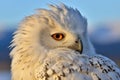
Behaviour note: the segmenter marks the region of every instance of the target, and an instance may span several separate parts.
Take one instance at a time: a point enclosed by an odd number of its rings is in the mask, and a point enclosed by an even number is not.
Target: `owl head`
[[[25,18],[21,23],[19,26],[20,26],[16,32],[13,38],[12,45],[10,46],[14,47],[14,48],[11,53],[12,56],[16,54],[17,53],[21,53],[26,51],[30,51],[26,53],[37,53],[39,54],[43,52],[43,51],[47,51],[57,49],[70,49],[76,51],[78,51],[80,54],[89,52],[90,50],[93,51],[95,51],[94,50],[88,38],[87,33],[87,22],[86,18],[83,17],[80,12],[76,9],[74,9],[63,4],[59,5],[61,6],[53,5],[49,5],[50,9],[40,9],[36,11],[38,12],[34,14]]]

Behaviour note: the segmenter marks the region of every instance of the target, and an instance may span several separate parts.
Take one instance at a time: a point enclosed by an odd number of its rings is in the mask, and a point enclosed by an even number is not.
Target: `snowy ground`
[[[9,71],[0,71],[0,80],[11,80],[10,76],[11,78],[11,76]]]

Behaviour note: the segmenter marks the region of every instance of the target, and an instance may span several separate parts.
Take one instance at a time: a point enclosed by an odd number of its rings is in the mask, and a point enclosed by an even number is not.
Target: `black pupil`
[[[60,38],[60,34],[56,34],[56,38]]]

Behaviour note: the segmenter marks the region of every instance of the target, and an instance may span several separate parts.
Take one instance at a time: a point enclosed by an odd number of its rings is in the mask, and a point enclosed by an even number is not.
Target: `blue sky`
[[[95,24],[95,23],[107,21],[112,20],[120,20],[120,0],[1,0],[0,3],[0,23],[11,24],[15,24],[20,22],[24,17],[29,15],[35,12],[35,9],[42,8],[48,8],[47,5],[47,4],[51,3],[51,4],[55,3],[53,4],[57,4],[61,2],[62,2],[68,5],[69,6],[79,9],[82,14],[87,18],[89,23],[91,24]]]

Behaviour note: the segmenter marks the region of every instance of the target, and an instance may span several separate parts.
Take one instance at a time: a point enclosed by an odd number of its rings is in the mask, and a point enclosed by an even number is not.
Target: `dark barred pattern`
[[[119,71],[116,70],[117,68],[115,64],[113,63],[108,59],[106,59],[102,56],[98,55],[98,56],[87,57],[89,58],[85,59],[86,61],[85,63],[83,59],[78,59],[82,61],[77,61],[76,63],[76,60],[70,61],[62,61],[64,60],[56,61],[55,60],[48,58],[50,59],[45,60],[44,64],[38,69],[41,71],[37,71],[37,75],[36,73],[37,77],[35,78],[43,80],[62,80],[66,79],[65,80],[69,79],[68,77],[69,75],[73,75],[75,73],[81,74],[85,75],[84,78],[79,79],[82,80],[89,80],[87,79],[92,80],[120,80],[120,75]],[[112,77],[111,75],[112,73]]]

